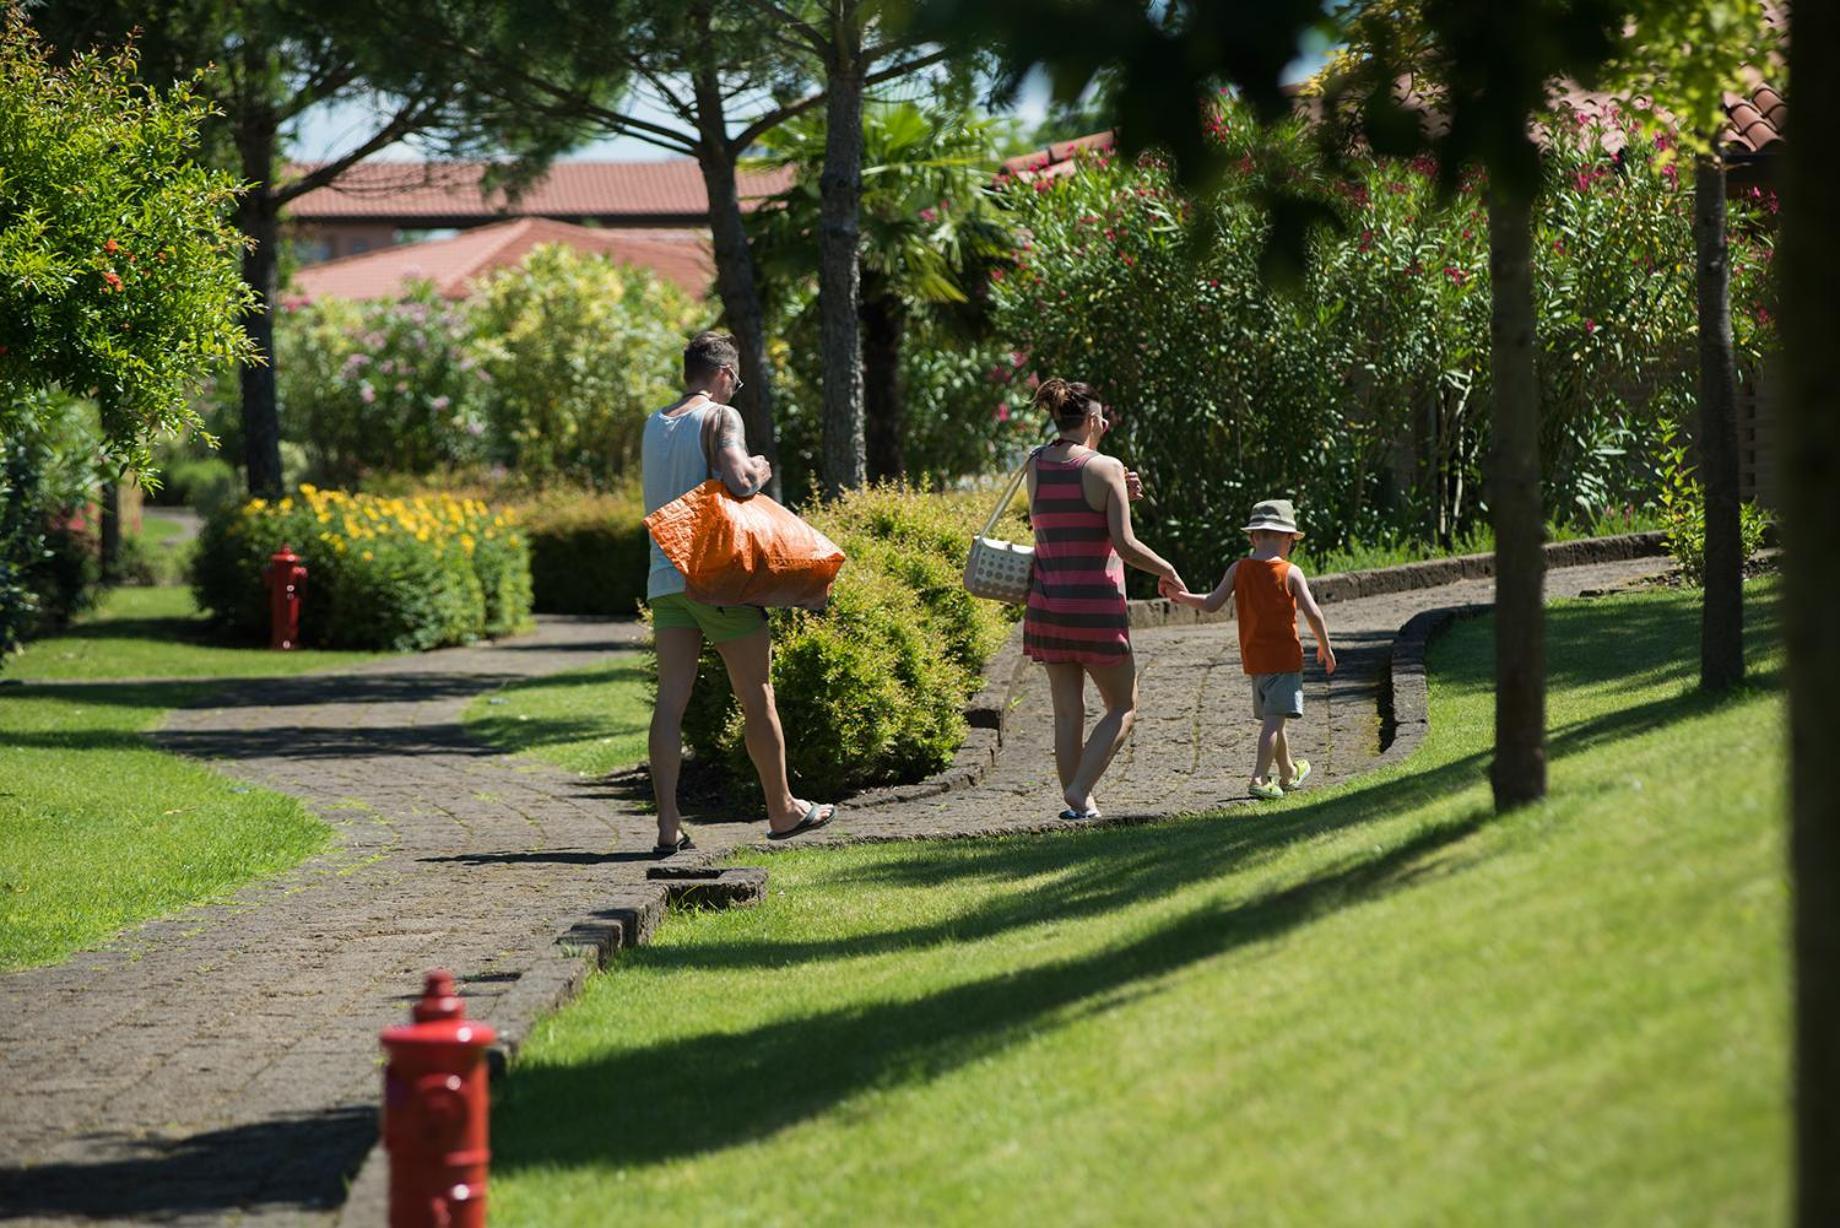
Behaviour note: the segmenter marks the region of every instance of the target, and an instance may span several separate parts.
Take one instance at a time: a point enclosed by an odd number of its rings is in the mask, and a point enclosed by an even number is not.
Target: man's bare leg
[[[657,814],[659,848],[675,847],[681,834],[681,814],[678,808],[677,790],[682,758],[682,722],[696,680],[703,639],[702,632],[696,628],[674,627],[654,630],[654,641],[658,672],[657,698],[648,735],[648,756]]]
[[[792,796],[785,761],[785,744],[770,677],[770,634],[764,625],[757,632],[716,645],[726,667],[734,693],[743,711],[747,752],[757,771],[765,797],[771,831],[784,832],[798,825],[809,808],[807,803]]]

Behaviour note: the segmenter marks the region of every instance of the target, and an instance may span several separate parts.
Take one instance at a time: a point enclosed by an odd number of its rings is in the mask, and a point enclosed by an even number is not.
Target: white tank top
[[[642,442],[642,476],[645,507],[647,515],[687,494],[712,475],[703,450],[703,425],[715,407],[708,402],[672,416],[658,410],[646,421]],[[647,600],[685,591],[685,579],[654,542],[649,543],[651,564],[647,584]]]

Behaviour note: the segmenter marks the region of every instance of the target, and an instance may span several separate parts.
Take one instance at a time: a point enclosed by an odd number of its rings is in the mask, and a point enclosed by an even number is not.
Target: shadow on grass
[[[557,1165],[641,1165],[746,1143],[812,1118],[860,1091],[926,1081],[1031,1036],[1047,1017],[1064,1009],[1100,1009],[1177,970],[1295,929],[1322,915],[1407,887],[1437,867],[1432,855],[1479,830],[1487,815],[1478,814],[1427,829],[1387,851],[1289,888],[1245,901],[1211,903],[1107,950],[953,987],[914,1001],[893,1002],[773,1023],[742,1034],[703,1035],[558,1067],[523,1067],[514,1071],[502,1099],[497,1161],[501,1171]],[[564,1106],[605,1106],[609,1121],[597,1124],[557,1110]]]

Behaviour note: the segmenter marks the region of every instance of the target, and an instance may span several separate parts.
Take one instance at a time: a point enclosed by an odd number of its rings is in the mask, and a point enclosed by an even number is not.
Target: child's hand
[[[1318,644],[1316,651],[1316,658],[1323,667],[1326,675],[1333,675],[1336,669],[1337,663],[1335,655],[1331,648]]]
[[[1168,594],[1169,600],[1176,604],[1190,608],[1199,609],[1203,607],[1206,599],[1204,595],[1183,590],[1177,590]]]

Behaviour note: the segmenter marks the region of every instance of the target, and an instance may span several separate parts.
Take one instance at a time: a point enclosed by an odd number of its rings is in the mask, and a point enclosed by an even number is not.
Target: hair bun
[[[1072,389],[1068,381],[1060,377],[1051,377],[1041,383],[1036,393],[1035,401],[1052,415],[1058,418],[1072,395]]]

